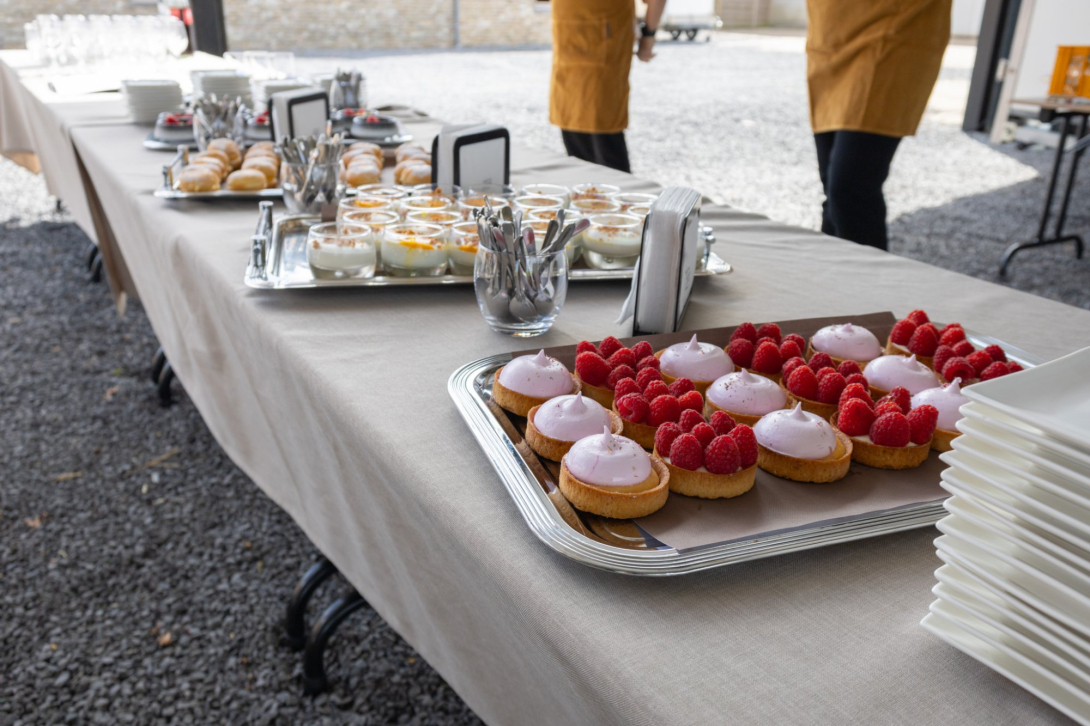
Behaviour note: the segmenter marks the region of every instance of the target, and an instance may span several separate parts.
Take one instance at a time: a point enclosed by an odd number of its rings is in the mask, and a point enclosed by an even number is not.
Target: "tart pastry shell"
[[[834,430],[837,438],[837,444],[833,453],[823,459],[813,460],[794,457],[771,450],[758,443],[758,466],[769,473],[782,478],[804,483],[830,483],[843,478],[848,472],[852,457],[853,443],[851,439],[838,430]]]
[[[888,339],[885,351],[887,355],[898,355],[908,357],[912,355],[907,347],[894,343]],[[916,355],[916,360],[928,367],[934,370],[933,356]]]
[[[952,441],[962,434],[958,431],[950,431],[936,428],[931,443],[931,449],[936,451],[943,452],[952,450]]]
[[[721,408],[709,399],[705,397],[705,403],[703,413],[706,420],[710,421],[712,415],[717,411],[723,411],[730,415],[733,420],[738,424],[743,424],[752,427],[760,420],[761,416],[737,413]]]
[[[650,451],[654,448],[654,442],[657,426],[654,426],[640,422],[632,422],[620,417],[616,407],[615,400],[611,408],[611,412],[622,420],[623,428],[623,435],[639,444],[644,448]]]
[[[607,388],[587,383],[580,379],[577,372],[574,376],[581,386],[583,395],[596,401],[604,407],[608,409],[612,407],[614,400],[614,392]]]
[[[851,458],[858,463],[877,468],[898,470],[918,467],[927,460],[931,447],[931,441],[924,445],[896,447],[878,445],[873,443],[856,438],[852,438],[852,451]],[[844,435],[837,427],[838,414],[835,414],[829,419],[839,435]]]
[[[862,370],[869,361],[870,360],[861,360],[841,358],[828,354],[829,355],[835,367],[839,367],[840,364],[847,360],[854,360]],[[807,362],[814,354],[818,352],[813,347],[811,338],[807,344],[807,348],[804,355]]]
[[[540,406],[535,406],[528,412],[525,438],[531,449],[544,458],[555,461],[561,461],[563,457],[571,448],[575,442],[556,439],[543,434],[534,424],[534,418]],[[612,433],[616,435],[622,434],[623,428],[623,420],[614,412],[610,411],[610,428]]]
[[[517,415],[526,417],[531,409],[547,401],[549,397],[543,398],[528,396],[506,388],[500,381],[501,367],[494,375],[492,397],[499,406]],[[580,382],[572,375],[572,389],[569,394],[580,392]]]
[[[670,472],[665,463],[653,455],[650,460],[652,468],[658,476],[660,482],[654,487],[644,491],[614,491],[581,481],[571,474],[566,465],[562,461],[559,480],[559,488],[568,501],[577,509],[601,516],[620,519],[647,516],[662,508],[666,503],[670,490]]]
[[[663,464],[670,470],[670,491],[682,495],[707,499],[719,499],[736,497],[749,491],[754,486],[757,468],[756,463],[745,469],[740,470],[732,474],[716,474],[705,471],[694,471],[677,467],[664,460]],[[654,452],[656,456],[662,456],[656,449]]]
[[[795,395],[788,390],[781,381],[781,387],[787,397],[787,404],[784,408],[793,408],[796,403],[801,403],[803,410],[810,413],[817,415],[826,420],[838,411],[838,404],[829,404],[814,400],[803,398]]]

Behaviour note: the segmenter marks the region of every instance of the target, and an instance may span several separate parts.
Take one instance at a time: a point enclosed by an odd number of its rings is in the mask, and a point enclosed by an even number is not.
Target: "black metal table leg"
[[[150,373],[150,377],[153,384],[158,384],[162,371],[167,359],[166,360],[165,352],[162,347],[159,347],[153,357]]]
[[[171,389],[171,384],[175,377],[172,367],[168,359],[163,364],[156,386],[157,392],[161,406],[165,408],[172,405],[173,399]]]
[[[327,558],[322,557],[317,563],[311,566],[296,585],[287,606],[284,634],[282,638],[282,643],[294,651],[302,651],[306,645],[306,634],[305,613],[307,605],[316,590],[324,581],[337,572],[336,568]]]
[[[313,627],[304,652],[304,695],[317,695],[327,690],[328,682],[324,667],[324,652],[329,639],[344,620],[357,610],[366,605],[365,599],[354,590],[339,598],[326,609]]]

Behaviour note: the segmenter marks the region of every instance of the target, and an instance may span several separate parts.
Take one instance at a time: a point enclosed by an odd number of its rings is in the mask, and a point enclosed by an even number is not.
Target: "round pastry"
[[[244,155],[242,163],[244,167],[247,161],[258,160],[263,160],[270,163],[279,168],[281,162],[281,158],[273,149],[251,149],[248,153]]]
[[[226,166],[230,169],[230,158],[227,152],[219,148],[210,145],[203,151],[195,156],[211,156],[219,159]]]
[[[869,435],[850,437],[852,444],[851,460],[872,467],[893,470],[899,470],[918,467],[928,458],[934,436],[925,444],[916,444],[910,441],[905,446],[887,446],[874,443]],[[838,412],[829,419],[839,434],[843,435],[838,426]]]
[[[372,164],[360,164],[349,167],[345,173],[345,181],[348,186],[352,187],[356,187],[367,184],[379,183],[380,179],[380,172],[378,168]]]
[[[197,159],[185,167],[186,169],[193,168],[203,168],[208,170],[215,174],[218,179],[222,182],[225,178],[226,173],[222,164],[212,158]]]
[[[256,150],[267,149],[271,151],[275,151],[275,143],[272,141],[265,140],[263,141],[259,141],[252,144],[247,151],[252,152]]]
[[[210,154],[195,154],[190,156],[188,161],[189,165],[198,164],[205,164],[215,167],[222,181],[231,170],[229,163],[222,161],[218,156]]]
[[[422,184],[429,183],[432,179],[432,167],[427,164],[419,164],[409,167],[405,170],[402,176],[402,183],[408,185]]]
[[[741,468],[729,474],[711,473],[704,464],[694,470],[676,466],[671,461],[669,456],[664,456],[656,447],[653,453],[661,459],[670,473],[670,490],[675,493],[705,499],[723,499],[736,497],[749,491],[754,486],[758,467],[756,463],[746,468]]]
[[[852,451],[852,440],[836,429],[825,419],[803,410],[799,403],[794,408],[775,411],[762,417],[753,428],[758,444],[758,466],[773,475],[798,482],[829,483],[843,478],[849,470]]]
[[[381,167],[384,162],[384,157],[383,150],[378,146],[372,143],[360,141],[352,144],[344,155],[355,155],[361,153],[365,153],[371,155]]]
[[[854,360],[861,366],[883,354],[883,348],[877,337],[869,329],[849,323],[839,325],[832,325],[821,328],[810,338],[807,354],[807,359],[815,352],[824,352],[831,357],[836,366],[845,360]]]
[[[631,421],[621,417],[623,428],[622,432],[624,436],[636,442],[649,451],[653,449],[655,444],[655,436],[659,426],[641,422]],[[620,417],[616,398],[610,389],[602,389],[609,393],[611,400],[611,410]],[[585,391],[588,387],[586,383],[580,382]],[[588,393],[588,396],[597,396],[598,392]]]
[[[233,169],[238,169],[241,162],[242,155],[237,143],[234,140],[226,138],[217,138],[208,142],[208,149],[214,149],[219,150],[226,154]]]
[[[394,154],[396,162],[399,163],[408,158],[417,157],[417,158],[426,157],[430,159],[430,153],[418,144],[409,142],[401,145],[396,149]]]
[[[405,171],[412,166],[427,165],[430,163],[422,159],[414,158],[410,158],[399,162],[396,165],[394,171],[395,178],[401,178]]]
[[[233,172],[227,177],[226,184],[227,189],[235,191],[253,191],[266,189],[266,175],[259,170],[252,168],[238,170]]]
[[[527,417],[526,441],[534,451],[546,459],[560,461],[576,441],[599,432],[606,426],[613,434],[620,434],[623,429],[623,422],[617,414],[607,410],[594,400],[583,398],[582,393],[558,396],[530,410]]]
[[[558,485],[562,493],[575,508],[604,517],[619,518],[634,518],[646,516],[662,508],[666,503],[669,493],[670,472],[660,458],[650,456],[635,442],[612,433],[604,426],[602,433],[589,436],[577,441],[563,457]]]
[[[675,344],[655,354],[661,362],[660,371],[668,384],[679,378],[687,378],[691,380],[698,391],[703,395],[710,384],[721,377],[733,372],[734,365],[729,356],[723,348],[709,343],[699,343],[695,333],[689,342]]]
[[[178,190],[190,192],[205,192],[216,191],[220,189],[220,177],[211,167],[204,165],[191,165],[184,168],[179,175],[176,183]]]
[[[557,360],[549,357],[541,350],[538,354],[521,356],[514,359],[495,373],[492,397],[499,406],[519,416],[526,416],[533,407],[540,405],[557,396],[576,393],[580,391],[578,383],[568,370]]]
[[[788,404],[790,397],[781,385],[763,376],[752,374],[744,368],[716,379],[707,389],[705,396],[704,417],[710,419],[715,411],[726,411],[736,422],[752,426],[764,415],[783,408]]]
[[[253,169],[262,173],[266,178],[267,185],[271,187],[276,184],[278,173],[278,166],[271,158],[265,157],[248,157],[242,163],[242,169]]]
[[[911,407],[915,408],[924,405],[934,406],[939,412],[931,448],[940,451],[948,451],[952,449],[952,440],[961,434],[956,427],[956,423],[963,417],[960,411],[961,406],[970,401],[960,390],[961,378],[955,378],[953,382],[943,386],[924,390],[912,396],[911,401]]]
[[[886,355],[874,359],[865,366],[863,374],[876,398],[884,395],[894,388],[899,386],[908,390],[910,394],[914,395],[924,390],[940,386],[940,380],[930,368],[916,360],[916,356]]]

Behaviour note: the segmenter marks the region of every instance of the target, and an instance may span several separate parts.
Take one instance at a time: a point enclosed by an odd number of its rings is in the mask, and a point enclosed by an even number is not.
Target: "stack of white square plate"
[[[201,71],[192,71],[191,76],[195,98],[213,94],[220,98],[230,98],[241,97],[243,103],[252,107],[251,86],[251,79],[249,75],[232,70],[205,70]]]
[[[313,87],[317,90],[321,90],[318,86],[306,80],[290,78],[280,79],[259,79],[255,78],[250,83],[254,110],[258,112],[266,110],[269,97],[275,93],[309,87]]]
[[[123,80],[120,85],[132,119],[135,123],[154,123],[160,112],[180,110],[182,103],[182,94],[180,84],[171,80]]]
[[[936,525],[943,534],[935,541],[943,566],[937,570],[936,600],[921,624],[933,633],[1012,680],[1083,724],[1090,724],[1090,352],[1088,348],[1047,364],[962,389],[971,402],[963,406],[953,450],[940,456],[950,467],[942,473],[943,485],[953,496],[944,503],[949,514]]]

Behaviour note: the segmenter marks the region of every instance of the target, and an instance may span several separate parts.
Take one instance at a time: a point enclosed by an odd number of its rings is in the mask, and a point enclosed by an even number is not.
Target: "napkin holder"
[[[486,185],[504,185],[509,183],[510,171],[510,133],[505,127],[492,124],[446,125],[435,138],[432,145],[432,183],[444,186],[456,185],[465,188]]]
[[[273,140],[311,136],[316,136],[325,133],[330,114],[328,93],[308,87],[271,94],[268,104],[270,110],[269,117]]]

